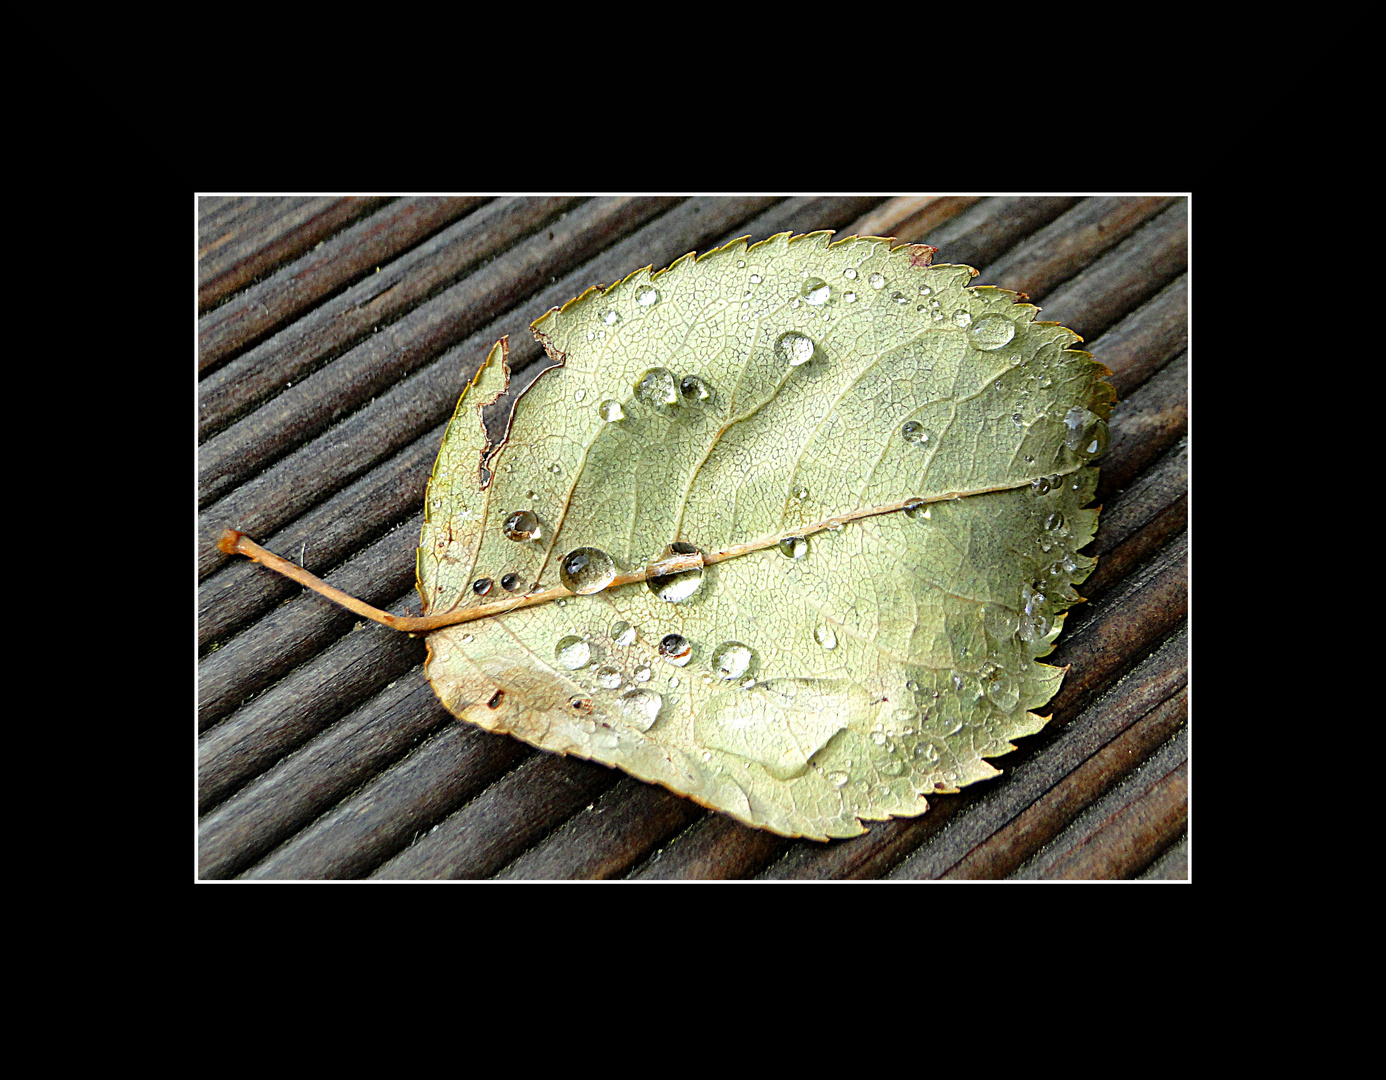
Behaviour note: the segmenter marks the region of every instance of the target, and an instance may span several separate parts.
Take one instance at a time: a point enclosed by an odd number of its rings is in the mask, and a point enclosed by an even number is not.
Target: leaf
[[[933,248],[820,233],[730,245],[584,294],[533,324],[554,363],[520,395],[500,441],[487,437],[486,417],[510,403],[504,341],[496,346],[459,402],[430,480],[417,583],[428,615],[486,616],[430,633],[427,674],[443,702],[458,717],[544,748],[612,764],[760,828],[823,839],[860,834],[863,821],[924,812],[926,792],[949,792],[999,772],[987,762],[1047,721],[1034,713],[1054,696],[1064,672],[1035,661],[1048,653],[1095,560],[1077,553],[1094,536],[1096,469],[1114,396],[1090,354],[1067,348],[1081,339],[1003,289],[970,287],[971,268],[928,265]]]

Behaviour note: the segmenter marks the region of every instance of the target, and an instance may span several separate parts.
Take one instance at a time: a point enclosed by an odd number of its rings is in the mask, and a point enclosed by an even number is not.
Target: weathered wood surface
[[[1177,198],[678,198],[214,199],[199,204],[201,387],[199,469],[199,876],[204,878],[802,879],[1187,878],[1187,202]],[[820,844],[762,833],[601,765],[547,754],[452,720],[422,676],[423,642],[369,624],[267,571],[214,549],[222,528],[236,527],[344,589],[398,614],[417,606],[412,570],[425,483],[465,375],[505,333],[516,372],[541,357],[528,323],[588,287],[739,237],[823,229],[937,245],[936,261],[973,264],[984,282],[1026,292],[1048,318],[1072,326],[1110,369],[1119,397],[1098,497],[1105,509],[1092,551],[1101,559],[1049,662],[1071,665],[1048,727],[996,762],[1003,776],[934,798],[925,816],[876,824],[861,838]]]

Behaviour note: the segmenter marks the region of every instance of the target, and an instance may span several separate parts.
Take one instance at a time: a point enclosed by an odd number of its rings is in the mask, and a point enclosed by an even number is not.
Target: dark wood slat
[[[629,876],[643,880],[737,880],[749,878],[790,847],[792,840],[767,831],[751,829],[721,814],[705,812],[694,824],[663,847],[653,851],[645,863]]]
[[[910,196],[890,199],[869,211],[843,230],[845,235],[889,237],[900,244],[913,243],[953,220],[970,207],[981,201],[981,196]]]
[[[1188,217],[1186,203],[1180,200],[1052,293],[1043,297],[1042,318],[1063,323],[1089,341],[1096,338],[1185,272],[1187,265]]]
[[[985,281],[1005,288],[1027,292],[1034,299],[1044,297],[1093,263],[1096,257],[1106,252],[1179,200],[1164,196],[1138,197],[1109,196],[1086,199],[1001,259],[985,268]]]
[[[622,773],[591,762],[533,751],[523,764],[438,825],[428,835],[376,869],[370,876],[387,879],[436,879],[489,877],[520,856],[524,851],[615,784]]]
[[[581,198],[501,198],[449,226],[397,258],[380,266],[380,270],[328,299],[284,330],[211,374],[199,384],[200,436],[204,439],[362,341],[382,324],[389,324],[548,223],[556,215],[581,203]],[[392,207],[362,224],[368,226]]]
[[[256,198],[238,206],[234,214],[219,222],[217,228],[199,232],[199,313],[206,312],[252,281],[300,255],[358,217],[365,216],[390,200],[383,198],[287,198]]]
[[[1188,813],[1188,744],[1181,731],[1169,739],[1157,752],[1144,759],[1140,770],[1129,775],[1123,784],[1100,801],[1015,876],[1022,878],[1085,880],[1135,877],[1184,836]],[[1120,761],[1127,746],[1113,748],[1110,756]]]
[[[402,198],[328,240],[320,241],[312,251],[208,313],[199,320],[199,370],[203,371],[264,338],[360,276],[387,262],[487,201],[480,197],[430,198]]]
[[[502,880],[591,880],[621,877],[666,840],[706,814],[701,807],[660,787],[639,782],[627,777],[619,781],[571,819],[565,826],[534,846],[494,876]]]
[[[1010,197],[987,198],[949,222],[917,239],[939,248],[934,262],[968,265],[980,270],[996,261],[1005,253],[1019,250],[1020,243],[1084,200],[1077,197]],[[914,242],[916,238],[903,234],[900,239]]]

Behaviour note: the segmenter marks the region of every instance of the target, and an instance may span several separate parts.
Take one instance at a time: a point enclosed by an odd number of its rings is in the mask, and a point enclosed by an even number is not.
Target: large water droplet
[[[687,402],[697,404],[707,401],[711,395],[710,387],[699,377],[690,375],[683,378],[680,384],[680,389],[683,399]]]
[[[627,647],[634,643],[636,636],[636,629],[628,622],[622,620],[614,623],[610,629],[610,635],[617,646]]]
[[[600,404],[599,408],[599,412],[603,420],[610,423],[623,419],[625,415],[624,411],[620,403],[613,399],[607,399]]]
[[[478,579],[473,582],[471,588],[475,595],[480,596],[485,596],[491,591],[493,584],[492,579],[483,577]]]
[[[931,520],[931,506],[921,500],[911,503],[905,507],[905,515],[916,520]]]
[[[802,537],[785,537],[778,542],[778,548],[784,556],[796,560],[804,557],[808,551],[808,541]]]
[[[885,283],[884,277],[878,273],[872,273],[869,277],[868,281],[872,288],[878,290],[884,287]]]
[[[602,315],[602,321],[608,326],[615,326],[620,320],[620,315],[614,310],[610,310]]]
[[[972,322],[972,317],[970,313],[964,309],[958,309],[953,314],[952,320],[954,324],[960,328],[968,328]]]
[[[800,294],[809,305],[819,306],[829,301],[831,294],[831,287],[819,277],[809,277],[803,283],[800,290]]]
[[[678,634],[668,634],[661,639],[658,646],[659,655],[667,661],[677,666],[686,666],[692,655],[692,648],[687,639]]]
[[[555,651],[555,657],[560,665],[570,670],[578,670],[590,663],[591,655],[590,645],[579,637],[572,635],[568,635],[558,641]]]
[[[928,445],[933,437],[931,432],[922,424],[917,421],[906,421],[901,428],[901,436],[906,442],[918,445]]]
[[[1015,680],[1003,669],[995,665],[991,665],[982,675],[984,688],[987,698],[1004,712],[1013,711],[1019,704],[1019,688]]]
[[[815,639],[823,648],[828,650],[835,649],[838,643],[836,635],[832,627],[826,623],[816,628],[814,632]]]
[[[968,332],[969,341],[980,351],[990,351],[1002,348],[1014,339],[1016,332],[1016,327],[1010,319],[998,314],[986,314],[972,324]]]
[[[606,689],[616,689],[621,685],[623,678],[619,670],[610,666],[603,666],[595,669],[594,676],[598,685]]]
[[[858,271],[854,268],[849,267],[843,271],[844,276],[851,280],[855,280],[858,276]]]
[[[1088,459],[1099,456],[1106,451],[1109,443],[1109,432],[1106,422],[1087,409],[1076,406],[1067,411],[1064,421],[1066,427],[1065,442],[1067,447],[1081,458]]]
[[[712,669],[720,679],[729,681],[741,678],[748,670],[754,658],[754,652],[747,646],[737,641],[729,641],[721,644],[714,649],[710,659]]]
[[[651,307],[659,301],[660,297],[659,291],[651,286],[642,290],[636,297],[637,304],[643,307]]]
[[[656,408],[675,404],[679,399],[677,383],[672,372],[664,368],[654,368],[645,372],[635,385],[635,397],[644,404]]]
[[[778,359],[792,367],[800,366],[813,358],[817,350],[817,346],[813,339],[796,331],[787,331],[776,340],[774,349]]]
[[[565,587],[580,595],[588,595],[599,592],[607,587],[616,576],[616,567],[610,555],[600,549],[592,547],[580,547],[568,553],[560,563],[560,577]]]
[[[664,703],[661,695],[654,691],[643,688],[637,688],[626,693],[619,700],[620,711],[626,720],[641,731],[648,731],[654,724]]]
[[[519,575],[515,573],[508,573],[502,577],[501,582],[502,587],[510,592],[517,592],[521,590],[523,586]]]
[[[538,518],[533,512],[526,510],[512,512],[505,520],[502,527],[503,534],[512,541],[537,540],[540,536],[540,524]]]
[[[667,574],[654,575],[646,579],[646,583],[650,589],[658,598],[667,602],[677,602],[687,599],[697,592],[702,582],[703,574],[703,567],[698,565],[689,569]],[[666,547],[660,557],[660,561],[676,555],[692,555],[699,554],[696,546],[683,542],[676,542]]]

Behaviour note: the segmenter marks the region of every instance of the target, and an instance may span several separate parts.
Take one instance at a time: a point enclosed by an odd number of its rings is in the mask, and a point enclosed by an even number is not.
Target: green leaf
[[[1048,653],[1095,560],[1078,553],[1097,528],[1091,502],[1114,394],[1077,336],[1002,289],[970,287],[971,268],[929,265],[930,248],[819,233],[732,245],[584,294],[533,324],[554,365],[520,396],[503,441],[488,440],[482,414],[509,384],[500,342],[462,397],[433,470],[418,558],[419,588],[429,614],[474,610],[489,616],[429,634],[428,677],[456,716],[551,750],[612,764],[760,828],[817,838],[858,835],[865,820],[923,813],[925,797],[998,774],[986,760],[1014,749],[1011,739],[1038,731],[1063,671],[1035,661]]]

